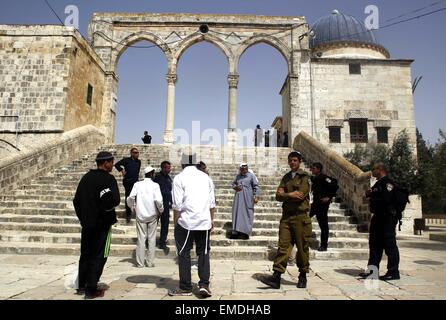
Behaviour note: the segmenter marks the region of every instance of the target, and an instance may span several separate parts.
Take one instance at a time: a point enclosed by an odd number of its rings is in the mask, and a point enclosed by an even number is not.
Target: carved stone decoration
[[[239,75],[237,74],[229,74],[227,80],[228,78],[228,83],[230,88],[237,88],[239,80]]]
[[[350,110],[345,112],[345,118],[348,119],[367,119],[369,118],[368,111],[366,110]]]
[[[177,74],[172,73],[168,73],[166,76],[166,77],[168,84],[173,84],[174,86],[177,81]]]
[[[343,127],[344,123],[344,119],[326,119],[326,127]]]
[[[376,128],[378,127],[391,128],[391,120],[374,120],[374,127]]]

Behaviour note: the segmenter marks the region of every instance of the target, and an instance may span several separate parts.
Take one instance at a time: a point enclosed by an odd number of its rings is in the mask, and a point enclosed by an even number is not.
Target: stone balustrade
[[[3,193],[9,190],[14,189],[61,165],[68,163],[72,160],[92,151],[101,145],[105,140],[103,132],[97,128],[91,125],[87,125],[64,133],[59,137],[40,143],[37,141],[33,149],[0,159],[0,191]]]

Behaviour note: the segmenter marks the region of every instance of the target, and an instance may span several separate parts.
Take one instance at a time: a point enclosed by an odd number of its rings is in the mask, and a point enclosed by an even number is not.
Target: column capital
[[[175,84],[177,81],[177,74],[175,73],[169,73],[167,74],[166,75],[166,79],[169,85],[170,84]]]
[[[239,80],[239,75],[235,73],[230,73],[227,78],[228,82],[230,88],[237,88]]]

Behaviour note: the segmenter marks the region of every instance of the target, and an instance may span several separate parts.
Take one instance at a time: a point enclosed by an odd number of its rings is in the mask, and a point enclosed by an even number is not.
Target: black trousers
[[[327,248],[328,244],[329,232],[328,215],[329,203],[328,204],[324,204],[318,203],[316,202],[311,205],[310,217],[316,216],[321,232],[321,238],[320,245]]]
[[[85,288],[87,293],[93,293],[97,288],[97,284],[102,274],[107,259],[110,242],[109,233],[111,229],[108,227],[97,227],[95,228],[82,228],[81,237],[81,251],[79,263],[79,288]]]
[[[196,253],[198,257],[198,265],[199,285],[209,285],[210,273],[210,262],[209,255],[210,247],[209,238],[210,231],[191,231],[184,228],[177,224],[175,227],[174,233],[178,256],[179,274],[180,281],[179,285],[180,289],[187,290],[192,290],[191,273],[191,259],[190,252],[195,241],[196,249]]]
[[[387,268],[389,273],[399,273],[399,252],[396,241],[396,232],[395,230],[398,220],[387,214],[374,214],[371,220],[370,226],[369,243],[369,249],[370,249],[368,265],[372,265],[379,269],[379,265],[384,251],[388,257],[388,261]]]
[[[161,222],[160,234],[159,245],[160,246],[162,247],[166,245],[167,237],[169,229],[169,220],[170,216],[169,211],[170,213],[169,202],[168,201],[164,202],[163,201],[164,210],[160,218]]]
[[[135,183],[136,182],[125,182],[123,183],[125,190],[125,202],[126,214],[126,218],[130,218],[132,213],[132,212],[131,208],[127,205],[127,198],[130,194]]]

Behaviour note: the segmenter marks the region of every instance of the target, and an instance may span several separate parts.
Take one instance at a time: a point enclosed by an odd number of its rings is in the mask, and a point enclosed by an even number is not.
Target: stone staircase
[[[79,180],[88,169],[95,167],[94,158],[97,152],[93,152],[34,180],[25,186],[1,196],[0,217],[0,253],[43,254],[78,254],[80,246],[80,226],[72,205],[72,199]],[[222,161],[223,148],[198,148],[201,156],[197,159],[206,162],[216,188],[217,205],[214,224],[215,228],[211,237],[211,258],[261,260],[271,258],[278,241],[278,229],[281,212],[280,203],[275,201],[274,194],[281,178],[288,169],[286,158],[290,148],[277,148],[273,153],[264,148],[237,149],[229,156],[239,158],[244,151],[252,157],[253,161],[249,161],[260,182],[261,190],[261,198],[255,209],[255,217],[252,235],[249,240],[229,240],[227,234],[231,229],[231,217],[233,194],[230,184],[238,170],[238,161]],[[330,232],[329,249],[326,253],[316,251],[319,244],[320,232],[316,221],[313,222],[313,233],[311,259],[353,259],[366,258],[368,251],[367,234],[357,232],[353,217],[349,216],[341,203],[333,203],[330,208],[329,217]],[[124,217],[124,190],[122,186],[120,174],[114,169],[122,197],[121,204],[117,209],[118,222],[113,228],[111,254],[117,256],[132,256],[135,248],[136,240],[135,222],[126,225]],[[162,160],[168,159],[173,165],[173,176],[181,170],[179,162],[181,157],[166,146],[160,145],[139,145],[142,166],[149,164],[158,167]],[[127,155],[131,145],[111,145],[97,149],[113,151],[117,160]],[[156,254],[158,258],[175,256],[173,233],[173,226],[171,223],[168,239],[168,244],[171,250],[167,256],[159,249]]]

